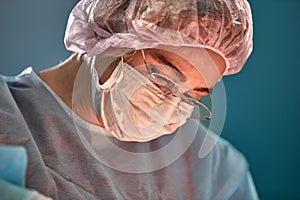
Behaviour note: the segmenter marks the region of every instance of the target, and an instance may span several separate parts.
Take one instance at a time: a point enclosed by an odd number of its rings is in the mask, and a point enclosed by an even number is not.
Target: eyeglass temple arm
[[[194,99],[194,98],[187,94],[186,93],[186,97],[196,102],[197,102],[197,104],[201,106],[206,110],[209,112],[209,116],[204,116],[205,119],[210,120],[212,117],[212,98],[211,94],[209,94],[210,98],[210,108],[207,107],[200,99],[198,100]]]

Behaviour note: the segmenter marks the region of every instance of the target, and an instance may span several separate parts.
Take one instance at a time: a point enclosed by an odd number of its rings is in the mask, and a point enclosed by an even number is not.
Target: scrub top
[[[239,199],[247,200],[258,199],[257,193],[250,174],[248,164],[243,155],[236,150],[227,142],[221,138],[205,158],[199,158],[198,153],[207,132],[204,126],[192,120],[188,120],[185,124],[172,134],[163,136],[151,141],[142,143],[119,141],[108,135],[105,129],[90,123],[81,118],[72,111],[31,68],[27,68],[20,74],[14,77],[0,76],[0,145],[13,145],[25,147],[28,158],[28,164],[25,177],[25,187],[56,200],[60,199],[64,200],[73,199],[83,200],[102,199],[196,199],[207,200]],[[191,138],[193,132],[197,133]]]

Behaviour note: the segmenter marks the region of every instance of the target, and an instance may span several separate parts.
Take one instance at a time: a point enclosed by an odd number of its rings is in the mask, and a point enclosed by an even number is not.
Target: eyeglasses
[[[203,119],[210,120],[212,117],[212,109],[211,90],[209,93],[209,101],[210,105],[209,108],[199,99],[197,99],[186,93],[182,87],[166,76],[162,74],[158,73],[158,71],[155,66],[155,65],[151,64],[147,64],[145,55],[143,49],[141,50],[144,61],[145,67],[146,65],[148,75],[147,78],[156,85],[164,91],[164,95],[168,95],[172,94],[180,99],[180,101],[187,103],[194,106],[195,105],[201,107],[199,108],[203,108],[206,113],[205,115],[200,118]]]

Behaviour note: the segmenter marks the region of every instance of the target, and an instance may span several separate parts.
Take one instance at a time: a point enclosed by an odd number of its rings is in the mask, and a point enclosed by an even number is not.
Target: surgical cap
[[[117,52],[123,49],[127,49],[135,50],[147,48],[154,48],[159,45],[180,46],[197,46],[203,48],[209,48],[224,58],[227,69],[224,75],[234,74],[241,70],[252,50],[253,27],[251,10],[247,0],[82,0],[73,9],[69,17],[65,37],[65,44],[67,49],[77,53],[86,53],[90,56],[94,56],[106,52]]]

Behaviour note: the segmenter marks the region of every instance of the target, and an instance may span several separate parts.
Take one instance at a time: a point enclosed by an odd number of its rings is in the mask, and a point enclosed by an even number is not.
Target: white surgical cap
[[[198,46],[202,48],[208,48],[214,51],[225,59],[227,70],[224,75],[236,73],[241,70],[252,50],[253,26],[250,6],[246,0],[83,0],[78,3],[70,14],[65,36],[65,44],[68,50],[79,53],[86,53],[90,56],[94,56],[106,52],[117,52],[117,50],[153,48],[160,44],[172,46]]]

